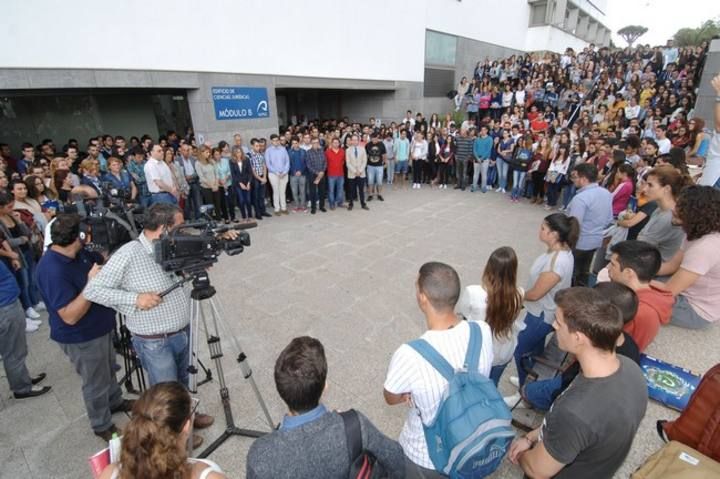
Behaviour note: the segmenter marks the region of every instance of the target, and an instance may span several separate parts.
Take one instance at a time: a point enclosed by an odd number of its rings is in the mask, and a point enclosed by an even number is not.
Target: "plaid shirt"
[[[173,273],[164,272],[154,258],[152,245],[144,234],[140,234],[138,240],[129,242],[115,252],[97,275],[87,285],[83,293],[87,300],[115,309],[126,316],[126,325],[133,334],[151,335],[176,332],[188,325],[190,318],[190,310],[189,291],[184,288],[179,288],[168,294],[158,306],[149,310],[140,310],[136,305],[136,300],[139,294],[149,292],[158,293],[174,285],[180,279]]]
[[[253,152],[250,153],[250,163],[253,170],[257,176],[263,176],[264,172],[265,162],[264,154]]]
[[[315,149],[311,148],[311,149],[307,151],[306,160],[307,168],[311,174],[316,175],[320,173],[325,171],[327,163],[324,151],[321,149]]]

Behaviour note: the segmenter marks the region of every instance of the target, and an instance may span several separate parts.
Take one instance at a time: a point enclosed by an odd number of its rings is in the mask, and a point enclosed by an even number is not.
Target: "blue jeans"
[[[173,204],[177,205],[177,198],[171,194],[167,192],[162,192],[158,193],[151,193],[149,205],[160,203],[166,203]]]
[[[176,381],[188,387],[189,345],[189,328],[185,326],[183,330],[167,337],[156,339],[141,338],[135,335],[132,338],[133,345],[143,367],[148,372],[148,379],[151,386],[161,382]]]
[[[543,353],[545,345],[545,338],[553,329],[552,325],[545,323],[544,318],[544,312],[537,316],[528,312],[525,317],[525,329],[518,334],[518,342],[514,354],[520,386],[524,385],[527,375],[524,365],[528,364],[528,360],[532,363],[532,357],[537,356]]]
[[[490,166],[488,167],[487,178],[487,187],[492,188],[494,184],[497,177],[497,166]]]
[[[559,194],[560,185],[556,182],[549,183],[548,181],[547,185],[546,194],[547,205],[554,207],[557,203]]]
[[[329,206],[332,207],[338,206],[342,204],[344,200],[344,177],[340,176],[328,176],[328,194]]]
[[[492,366],[491,369],[490,374],[490,378],[493,382],[496,388],[502,375],[504,371],[509,363],[506,363],[502,365]]]
[[[567,208],[570,202],[574,196],[576,192],[576,188],[574,184],[570,183],[570,184],[565,186],[563,192],[563,208]]]
[[[520,197],[521,189],[527,172],[523,171],[513,170],[513,185],[511,193],[511,198],[516,199]]]
[[[509,165],[504,159],[498,156],[496,160],[496,166],[498,173],[498,187],[502,189],[506,189],[507,185]]]
[[[562,376],[559,374],[551,378],[543,380],[531,381],[524,386],[522,393],[523,398],[527,400],[533,407],[542,411],[548,411],[557,396],[561,392],[562,384]]]
[[[36,266],[32,251],[29,248],[22,252],[25,265],[15,272],[16,277],[20,290],[20,298],[23,310],[36,305],[40,302],[41,298],[37,287],[35,270]]]

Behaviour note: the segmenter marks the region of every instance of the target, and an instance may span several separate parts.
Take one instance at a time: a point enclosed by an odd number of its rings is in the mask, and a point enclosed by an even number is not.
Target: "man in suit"
[[[359,138],[357,134],[353,134],[350,141],[350,144],[346,151],[346,160],[348,181],[350,182],[350,200],[348,206],[348,210],[352,210],[354,201],[357,193],[360,200],[362,209],[367,210],[370,208],[366,205],[364,192],[367,160],[367,156],[365,148],[359,147]]]
[[[200,215],[201,196],[198,176],[195,169],[196,158],[191,155],[191,148],[189,144],[184,144],[179,147],[176,161],[180,166],[184,173],[187,182],[189,186],[189,191],[184,206],[184,217],[188,219],[198,219]]]

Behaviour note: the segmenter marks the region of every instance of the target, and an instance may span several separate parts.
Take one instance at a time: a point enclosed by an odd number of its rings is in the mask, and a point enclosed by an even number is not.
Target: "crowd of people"
[[[463,365],[472,321],[483,331],[477,370],[498,385],[508,364],[514,360],[518,375],[507,378],[519,391],[505,400],[510,407],[522,400],[548,413],[542,427],[513,441],[508,457],[531,477],[609,477],[623,462],[646,407],[647,393],[637,361],[665,324],[697,329],[710,327],[720,315],[720,204],[720,103],[716,99],[714,136],[692,112],[707,46],[679,49],[669,43],[665,48],[593,49],[541,57],[515,56],[498,62],[478,62],[471,80],[462,79],[450,107],[468,114],[432,115],[427,121],[420,112],[390,123],[319,120],[288,126],[267,138],[252,138],[247,147],[240,134],[214,145],[197,144],[190,130],[183,138],[172,131],[157,139],[103,135],[90,139],[84,150],[73,138],[58,150],[52,140],[23,144],[18,158],[7,144],[0,144],[0,302],[3,364],[16,399],[45,394],[44,373],[32,378],[25,366],[26,332],[38,330],[40,310],[48,309],[51,334],[82,379],[84,400],[93,432],[106,440],[116,432],[112,414],[132,411],[120,464],[106,470],[105,477],[148,477],[181,467],[183,477],[224,477],[215,463],[188,460],[187,442],[197,448],[203,438],[189,431],[212,425],[213,418],[195,410],[183,385],[187,385],[189,298],[183,287],[160,297],[176,281],[152,259],[152,242],[183,221],[209,214],[215,221],[239,223],[302,213],[316,214],[385,200],[386,190],[427,189],[506,193],[510,204],[525,201],[551,210],[540,224],[539,239],[546,251],[533,262],[525,288],[517,284],[518,257],[509,245],[492,252],[478,284],[462,287],[454,268],[441,263],[425,263],[417,275],[417,302],[428,323],[423,338],[455,368]],[[322,345],[314,338],[295,338],[279,356],[275,369],[276,388],[289,409],[278,430],[252,444],[247,463],[247,477],[341,476],[351,463],[343,447],[343,419],[321,403],[328,368]],[[436,414],[446,380],[407,345],[401,345],[390,362],[383,392],[387,403],[411,405],[398,443],[381,434],[364,415],[359,415],[364,449],[375,456],[391,477],[441,477],[430,458],[422,427]],[[68,212],[77,201],[100,201],[108,196],[147,207],[140,239],[124,245],[107,261],[83,249],[80,217]],[[125,400],[116,384],[112,337],[116,311],[123,314],[151,386],[139,401]],[[560,348],[574,355],[574,366],[555,378],[541,381],[533,376],[534,359],[542,353],[550,333],[555,334]],[[628,405],[621,416],[607,406],[619,402]],[[720,99],[720,75],[711,81]]]

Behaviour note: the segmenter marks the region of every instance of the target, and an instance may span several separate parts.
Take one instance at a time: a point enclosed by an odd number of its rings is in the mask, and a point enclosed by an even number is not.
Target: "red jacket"
[[[328,148],[325,152],[327,163],[327,173],[329,177],[344,176],[344,172],[343,168],[345,160],[345,151],[341,148],[336,152],[333,151],[332,148]]]
[[[674,303],[674,299],[671,292],[666,290],[651,286],[649,287],[635,291],[638,297],[639,303],[637,312],[633,320],[624,325],[624,330],[631,335],[641,353],[653,341],[659,330],[661,325],[669,323]]]

